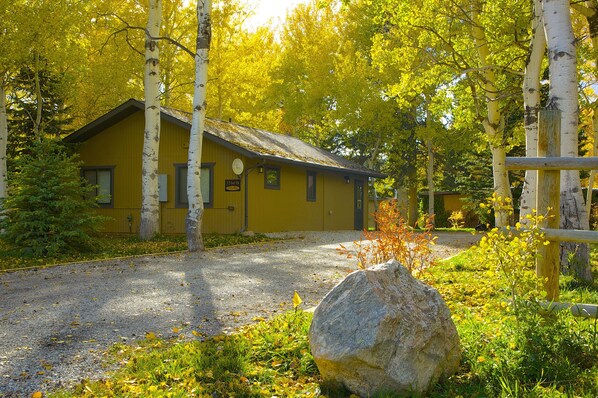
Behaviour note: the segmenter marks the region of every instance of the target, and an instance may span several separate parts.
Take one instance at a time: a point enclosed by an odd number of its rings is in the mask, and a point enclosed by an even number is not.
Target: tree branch
[[[124,26],[124,27],[110,34],[110,35],[106,41],[102,46],[101,49],[103,49],[110,38],[124,32],[128,32],[130,30],[139,30],[144,32],[146,36],[152,40],[165,41],[177,47],[185,52],[193,58],[195,57],[195,52],[189,49],[178,41],[167,36],[162,36],[154,37],[150,35],[148,30],[144,27],[132,25],[128,23],[125,19],[114,13],[110,13],[106,14],[99,14],[100,16],[105,17],[112,17],[118,19]],[[142,55],[144,54],[133,47],[130,43],[127,36],[127,43],[137,52]]]

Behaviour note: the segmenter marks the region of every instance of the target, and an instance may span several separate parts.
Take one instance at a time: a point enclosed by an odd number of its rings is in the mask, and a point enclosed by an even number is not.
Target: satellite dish
[[[243,173],[244,167],[243,161],[241,159],[237,158],[235,158],[232,163],[232,169],[234,174],[238,176],[239,176]]]

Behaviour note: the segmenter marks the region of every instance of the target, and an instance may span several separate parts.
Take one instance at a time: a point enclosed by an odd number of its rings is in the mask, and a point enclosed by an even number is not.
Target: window
[[[91,192],[91,196],[95,198],[100,207],[113,207],[113,173],[114,167],[84,167],[82,170],[82,174],[89,184],[95,188]]]
[[[266,189],[280,189],[280,168],[269,166],[264,166],[264,184]]]
[[[188,208],[187,183],[187,175],[188,169],[187,164],[177,164],[175,167],[175,206],[179,208]],[[201,183],[201,192],[205,207],[212,207],[213,203],[213,164],[203,164],[202,162],[200,179]]]
[[[315,202],[316,200],[316,172],[312,171],[307,171],[307,201],[310,201]]]

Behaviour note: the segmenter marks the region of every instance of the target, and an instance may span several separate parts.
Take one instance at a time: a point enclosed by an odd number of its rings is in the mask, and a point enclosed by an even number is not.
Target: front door
[[[364,216],[364,211],[363,209],[364,205],[364,185],[362,180],[355,179],[354,182],[354,226],[355,230],[363,230],[364,226],[363,224]]]

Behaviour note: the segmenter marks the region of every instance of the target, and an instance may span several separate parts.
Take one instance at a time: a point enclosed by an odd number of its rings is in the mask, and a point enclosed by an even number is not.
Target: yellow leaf
[[[180,328],[176,327],[173,327],[172,330],[173,334],[174,332],[175,334],[180,332]]]
[[[294,308],[296,308],[302,303],[302,299],[301,298],[297,292],[298,291],[294,291],[293,300],[293,304]]]
[[[156,334],[153,332],[148,332],[147,334],[146,332],[145,338],[148,340],[153,340],[157,338]]]
[[[31,394],[31,398],[41,398],[43,397],[43,393],[40,391],[36,391]]]

